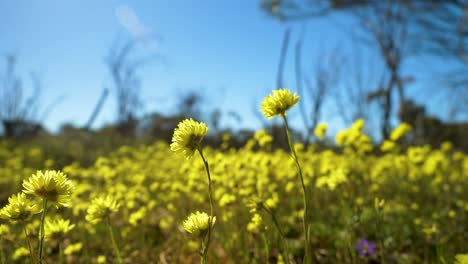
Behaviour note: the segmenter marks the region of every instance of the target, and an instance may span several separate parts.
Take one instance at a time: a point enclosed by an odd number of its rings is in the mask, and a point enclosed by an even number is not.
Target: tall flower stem
[[[261,234],[264,244],[265,249],[265,253],[266,259],[265,257],[266,262],[264,263],[268,263],[269,261],[269,255],[270,257],[269,249],[268,240],[265,234],[265,233],[261,232],[263,233]]]
[[[5,258],[3,248],[3,241],[0,237],[0,262],[1,264],[5,264]]]
[[[48,203],[47,199],[43,199],[43,207],[42,211],[40,227],[39,236],[39,247],[38,251],[39,257],[39,264],[42,264],[43,250],[43,249],[45,234],[44,228],[45,218],[47,207],[47,203]]]
[[[108,217],[106,223],[107,224],[109,235],[111,239],[111,240],[114,250],[117,259],[117,263],[121,264],[123,263],[121,257],[119,249],[115,239],[113,229],[111,225],[110,220]]]
[[[210,217],[208,223],[209,223],[208,228],[207,240],[202,251],[202,263],[206,263],[209,246],[211,241],[212,229],[212,222],[214,218],[214,206],[212,196],[212,184],[210,172],[208,163],[204,156],[202,151],[200,147],[197,148],[197,149],[203,161],[205,169],[207,174],[208,184],[209,197],[210,207]]]
[[[59,253],[59,264],[62,264],[63,262],[63,247],[59,241],[58,245]]]
[[[309,241],[308,223],[307,219],[308,213],[307,194],[306,187],[304,181],[301,167],[297,156],[292,138],[287,119],[285,115],[282,116],[283,119],[288,141],[289,147],[290,147],[291,155],[295,163],[298,175],[300,179],[303,192],[303,205],[304,209],[303,220],[303,226],[305,249],[304,263],[311,263],[311,258],[309,246],[310,246]]]
[[[35,264],[34,255],[34,254],[30,239],[29,235],[26,228],[26,225],[23,219],[21,222],[22,224],[24,233],[27,241],[30,254],[31,259],[31,263]],[[3,257],[2,259],[2,263],[4,263]],[[3,254],[3,249],[2,252]]]
[[[288,244],[284,233],[280,226],[278,221],[274,212],[263,206],[262,206],[265,211],[271,216],[275,227],[280,235],[282,243],[283,244],[286,264],[289,264],[289,246]]]

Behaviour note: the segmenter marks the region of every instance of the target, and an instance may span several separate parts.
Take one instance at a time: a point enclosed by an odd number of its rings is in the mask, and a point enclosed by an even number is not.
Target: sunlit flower
[[[108,195],[109,196],[95,198],[87,210],[86,220],[92,223],[97,223],[110,217],[113,213],[117,212],[120,206],[118,203],[112,196]]]
[[[281,117],[285,116],[287,110],[288,110],[297,103],[300,97],[296,93],[292,94],[288,89],[280,89],[272,91],[272,94],[268,95],[264,100],[261,105],[261,110],[265,117],[271,119],[277,115]]]
[[[45,223],[45,238],[48,239],[53,239],[60,240],[64,238],[65,234],[66,234],[76,226],[74,224],[70,224],[70,220],[65,220],[61,218],[57,218],[59,219],[51,220],[47,220]]]
[[[247,227],[247,231],[253,233],[258,233],[260,230],[262,226],[263,222],[263,220],[260,214],[256,213],[255,213],[251,220],[248,224]]]
[[[22,220],[26,220],[31,216],[40,212],[41,210],[40,206],[35,202],[28,199],[24,193],[19,193],[8,198],[9,203],[0,210],[0,218],[8,219],[13,221]]]
[[[30,253],[28,249],[24,247],[18,247],[14,252],[11,258],[16,261],[21,260],[19,259],[25,258],[30,255]]]
[[[38,197],[46,200],[58,206],[69,207],[70,197],[72,192],[74,188],[72,182],[68,179],[66,175],[59,171],[49,170],[43,171],[38,171],[28,179],[23,182],[24,193],[34,195]]]
[[[394,149],[395,149],[396,145],[395,142],[387,140],[384,140],[381,146],[380,145],[380,150],[383,152],[388,152]]]
[[[320,124],[319,124],[315,127],[314,134],[317,138],[321,139],[325,136],[328,126],[326,123],[322,123]]]
[[[259,146],[263,147],[269,144],[273,141],[273,137],[266,132],[266,131],[262,129],[256,132],[255,131],[254,137],[257,142],[258,142]]]
[[[183,226],[186,231],[194,235],[195,236],[205,236],[208,230],[210,216],[206,213],[197,211],[197,212],[190,214],[190,216],[184,221],[183,222]],[[216,217],[213,217],[211,225],[213,226],[216,220]]]
[[[390,139],[393,141],[396,141],[403,137],[406,134],[412,130],[412,127],[408,124],[403,122],[392,131],[390,135]]]
[[[455,257],[455,264],[468,264],[468,253],[466,254],[457,254]]]
[[[0,239],[9,235],[11,231],[9,227],[10,226],[8,226],[4,224],[0,224]]]
[[[82,243],[75,243],[67,246],[64,250],[64,254],[67,255],[71,255],[80,251],[81,251],[82,247],[83,247]]]
[[[103,255],[99,255],[97,258],[97,263],[102,264],[106,263],[106,256]]]
[[[170,146],[171,150],[177,153],[182,153],[187,159],[191,158],[199,146],[202,140],[207,133],[208,132],[208,128],[205,123],[196,121],[192,119],[185,119],[178,124],[178,126],[175,130],[172,139],[172,143]]]

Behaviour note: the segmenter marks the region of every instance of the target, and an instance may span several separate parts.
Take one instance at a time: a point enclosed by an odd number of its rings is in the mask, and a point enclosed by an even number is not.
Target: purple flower
[[[374,255],[376,246],[375,243],[367,241],[367,240],[362,238],[355,244],[355,248],[358,252],[360,256],[370,255],[368,256]]]

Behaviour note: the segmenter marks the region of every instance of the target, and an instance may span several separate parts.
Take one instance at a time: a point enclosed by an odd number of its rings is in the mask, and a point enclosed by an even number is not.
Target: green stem
[[[5,264],[5,257],[3,249],[3,241],[0,237],[0,258],[1,264]]]
[[[24,233],[27,241],[30,254],[31,259],[31,263],[35,264],[34,258],[34,254],[31,243],[29,235],[26,228],[26,225],[23,219],[21,222],[22,224]],[[4,259],[2,257],[2,263],[4,263]],[[3,254],[3,249],[2,251],[2,256]]]
[[[61,245],[59,241],[58,245],[59,253],[59,264],[62,264],[63,262],[63,250]]]
[[[210,214],[208,230],[207,240],[203,249],[202,256],[202,263],[206,263],[207,259],[207,255],[209,247],[211,241],[212,231],[212,221],[214,218],[214,206],[212,196],[212,184],[210,172],[208,163],[204,156],[202,151],[200,147],[197,148],[197,149],[203,161],[205,169],[207,174],[208,182],[209,199],[210,205]]]
[[[121,257],[120,252],[118,246],[114,237],[114,233],[112,227],[110,223],[110,219],[108,217],[107,220],[107,225],[109,233],[114,250],[117,260],[118,263],[121,264],[123,263]]]
[[[288,123],[286,116],[283,116],[283,119],[288,141],[289,147],[290,147],[291,155],[295,163],[298,175],[300,179],[303,192],[303,205],[304,209],[303,220],[303,226],[305,250],[304,263],[311,263],[311,259],[309,246],[309,234],[307,218],[308,214],[307,195],[306,188],[303,177],[302,171],[295,149]]]
[[[269,248],[268,241],[264,232],[262,232],[262,237],[265,247],[265,251],[266,259],[265,263],[269,263],[269,257],[270,253],[269,252]]]
[[[39,234],[39,248],[38,252],[39,256],[39,264],[42,264],[43,252],[44,240],[45,236],[45,232],[44,228],[45,218],[47,207],[47,203],[48,203],[47,199],[43,199],[43,209],[41,217],[40,229]]]
[[[206,243],[204,242],[204,238],[202,238],[202,249],[200,253],[201,255],[201,264],[206,264],[207,262],[207,253],[206,255],[207,251],[205,249],[206,247]]]
[[[284,251],[286,264],[289,264],[289,246],[288,244],[285,236],[284,233],[281,228],[275,214],[266,208],[264,206],[264,208],[271,216],[275,227],[280,235],[282,243],[284,247]]]

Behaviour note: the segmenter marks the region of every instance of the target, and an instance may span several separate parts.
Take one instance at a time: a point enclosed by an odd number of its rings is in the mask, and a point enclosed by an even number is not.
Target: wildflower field
[[[0,141],[0,194],[2,203],[0,233],[0,263],[200,263],[333,263],[468,263],[468,155],[458,151],[448,142],[438,147],[424,146],[404,146],[400,144],[411,128],[403,123],[393,131],[390,138],[379,145],[374,145],[364,132],[365,120],[358,120],[350,127],[334,135],[327,135],[325,124],[319,125],[315,131],[318,143],[324,136],[336,139],[336,148],[321,148],[317,143],[306,146],[291,137],[285,112],[299,102],[299,97],[286,90],[277,90],[267,97],[261,107],[266,118],[280,118],[285,126],[284,137],[288,139],[290,149],[272,149],[271,144],[274,139],[265,131],[259,131],[240,149],[231,148],[228,134],[219,150],[203,146],[203,139],[209,129],[204,123],[189,119],[182,121],[175,130],[172,144],[157,142],[151,145],[125,146],[95,160],[92,166],[84,166],[78,161],[62,166],[49,158],[41,148],[21,146],[10,141]]]

